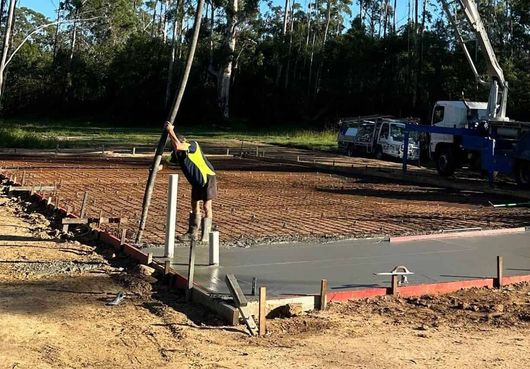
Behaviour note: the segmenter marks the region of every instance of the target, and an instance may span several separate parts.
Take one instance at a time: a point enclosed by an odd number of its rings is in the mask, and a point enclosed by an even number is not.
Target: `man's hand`
[[[172,123],[170,122],[166,122],[165,124],[165,128],[168,133],[170,133],[174,131],[174,127]]]

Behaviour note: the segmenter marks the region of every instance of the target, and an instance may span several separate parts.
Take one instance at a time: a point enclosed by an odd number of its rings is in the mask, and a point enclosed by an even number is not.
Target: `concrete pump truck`
[[[511,120],[506,115],[508,92],[508,83],[499,64],[474,0],[440,0],[454,30],[457,41],[460,45],[477,81],[490,87],[488,102],[450,101],[438,101],[434,107],[430,126],[424,125],[407,125],[405,132],[421,131],[430,134],[429,151],[439,174],[443,176],[451,176],[457,168],[467,165],[488,173],[491,185],[495,172],[513,175],[520,186],[530,190],[530,123]],[[467,48],[460,29],[458,14],[463,15],[474,34],[486,60],[488,80],[484,80],[479,73]],[[406,172],[407,157],[403,157],[403,168]],[[405,144],[406,146],[408,137],[405,133]]]

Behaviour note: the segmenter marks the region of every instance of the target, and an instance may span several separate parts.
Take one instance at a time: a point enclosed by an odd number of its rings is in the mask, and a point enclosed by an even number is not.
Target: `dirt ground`
[[[244,247],[261,242],[313,239],[321,240],[434,233],[447,230],[481,227],[487,229],[524,226],[530,222],[530,208],[514,208],[494,209],[489,202],[497,203],[512,202],[512,199],[466,191],[457,192],[435,187],[400,184],[364,178],[355,178],[312,172],[303,167],[268,163],[247,159],[213,157],[212,162],[218,170],[219,197],[214,203],[215,221],[224,244]],[[31,160],[1,160],[2,174],[14,177],[21,183],[23,176],[26,185],[45,185],[62,184],[57,194],[61,206],[79,214],[84,192],[89,191],[88,216],[97,216],[101,213],[105,216],[126,217],[130,220],[128,236],[131,240],[139,217],[149,163],[148,158],[141,160],[123,159],[119,161],[86,159],[74,159],[35,158]],[[164,237],[168,174],[179,172],[174,169],[165,168],[158,176],[144,239],[147,243],[162,244]],[[178,231],[183,232],[186,227],[191,189],[182,174],[179,182]]]
[[[405,299],[388,298],[331,304],[329,310],[288,319],[268,320],[268,336],[261,338],[248,337],[244,328],[223,326],[209,313],[195,306],[185,304],[179,296],[167,292],[154,278],[138,273],[136,267],[107,249],[59,238],[57,233],[48,228],[48,222],[42,215],[31,213],[31,207],[0,197],[0,368],[236,368],[388,368],[407,367],[430,368],[524,368],[530,358],[530,286],[526,284],[506,288],[501,291],[485,289],[462,291],[448,296]],[[116,307],[106,305],[120,290],[126,293],[126,299]]]

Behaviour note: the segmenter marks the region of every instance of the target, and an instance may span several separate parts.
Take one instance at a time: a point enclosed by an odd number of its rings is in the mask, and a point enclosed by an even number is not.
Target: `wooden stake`
[[[257,278],[255,277],[252,278],[251,290],[251,294],[252,296],[256,296],[257,282]]]
[[[169,273],[171,266],[171,261],[169,260],[165,260],[164,265],[164,273],[165,275],[169,274]]]
[[[396,275],[392,275],[391,282],[391,295],[396,296],[398,295],[398,276]]]
[[[189,263],[188,264],[188,282],[186,292],[186,300],[191,303],[193,285],[194,281],[194,277],[195,255],[195,241],[192,236],[190,243]]]
[[[328,283],[327,279],[323,279],[321,280],[320,297],[320,310],[326,310],[327,308],[327,299]]]
[[[120,240],[120,245],[124,245],[126,241],[126,239],[127,229],[122,229]]]
[[[86,211],[88,203],[88,191],[85,191],[82,202],[80,213],[80,218],[84,218],[86,214]]]
[[[259,336],[265,336],[266,332],[266,287],[260,287],[259,292],[259,322],[258,324]]]
[[[497,256],[497,272],[496,287],[498,288],[502,288],[503,286],[503,278],[504,268],[503,257],[501,256]]]

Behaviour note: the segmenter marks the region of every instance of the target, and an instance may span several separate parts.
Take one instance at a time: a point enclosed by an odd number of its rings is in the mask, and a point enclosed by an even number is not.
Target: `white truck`
[[[339,123],[340,127],[337,139],[339,151],[348,155],[353,156],[357,154],[369,154],[373,155],[378,159],[382,159],[386,157],[397,159],[402,159],[404,150],[404,133],[405,125],[410,122],[406,120],[394,119],[384,116],[371,116],[354,119],[355,118],[347,118],[341,119]],[[417,135],[412,134],[409,140],[408,151],[408,160],[418,160],[420,153]]]
[[[449,176],[453,174],[456,168],[465,165],[488,172],[491,183],[494,172],[511,173],[522,187],[530,188],[530,123],[510,120],[506,115],[508,85],[493,49],[474,0],[441,0],[444,9],[454,29],[457,41],[461,46],[475,76],[479,83],[490,87],[488,102],[450,101],[440,101],[436,103],[432,113],[431,128],[410,126],[410,133],[425,132],[430,134],[429,152],[440,175]],[[474,33],[485,57],[488,79],[482,79],[467,48],[459,28],[459,14],[463,14],[468,24]]]

